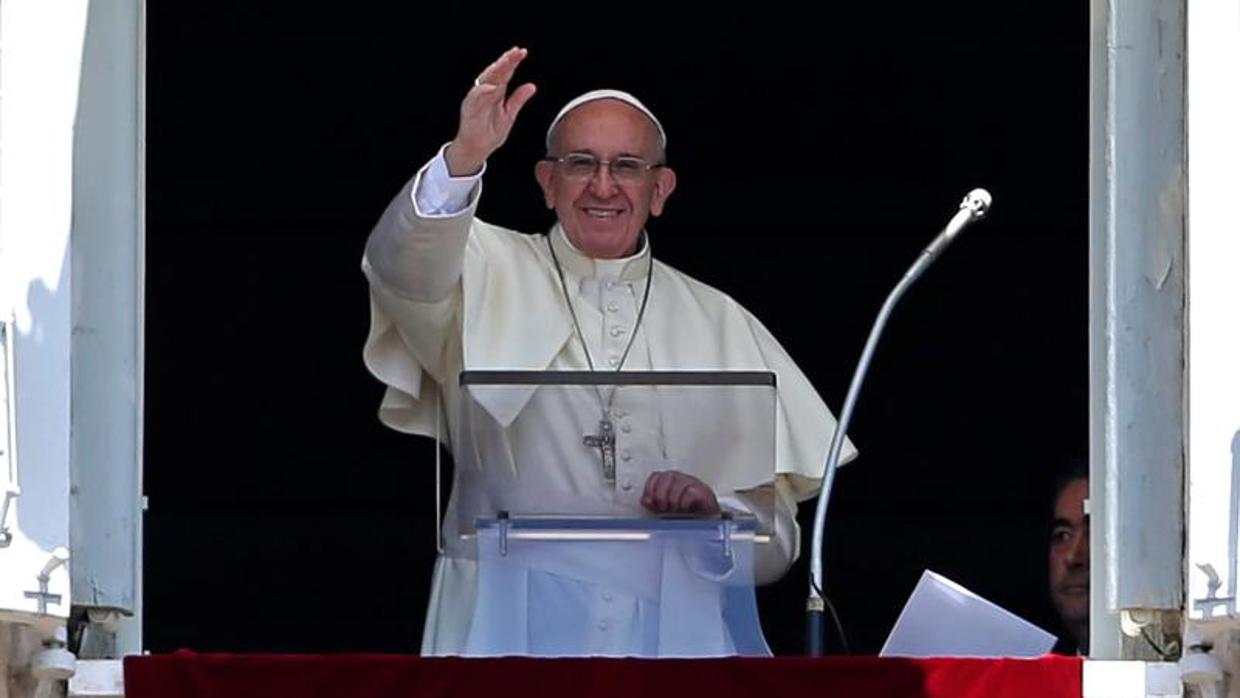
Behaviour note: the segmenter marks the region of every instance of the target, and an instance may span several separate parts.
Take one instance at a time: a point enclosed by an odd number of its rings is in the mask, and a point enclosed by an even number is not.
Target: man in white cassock
[[[653,259],[645,226],[649,217],[660,215],[677,182],[665,160],[666,132],[652,113],[629,93],[600,89],[570,101],[547,130],[547,157],[535,164],[535,176],[558,221],[546,236],[516,233],[475,218],[486,160],[501,146],[536,87],[528,82],[509,91],[509,82],[528,51],[514,47],[481,72],[461,104],[458,133],[392,200],[367,242],[362,268],[370,284],[372,323],[363,353],[368,369],[388,387],[379,416],[392,429],[447,439],[459,462],[444,527],[445,552],[436,560],[422,654],[470,654],[479,646],[474,618],[479,572],[475,540],[461,536],[476,513],[537,510],[538,501],[594,501],[599,511],[718,515],[722,510],[751,511],[774,533],[773,543],[755,546],[753,576],[759,584],[779,579],[799,554],[796,502],[815,495],[835,421],[813,387],[767,330],[732,298]],[[583,444],[581,425],[563,426],[558,403],[535,396],[509,404],[486,405],[489,414],[503,424],[559,436],[484,447],[466,467],[459,449],[480,447],[459,418],[472,396],[457,381],[465,370],[598,371],[668,370],[769,371],[777,375],[773,464],[757,462],[709,477],[690,475],[669,456],[632,458],[662,429],[633,401],[587,406],[597,418],[601,406],[619,453],[609,473],[599,468],[600,450]],[[507,649],[518,653],[627,655],[726,654],[736,651],[722,625],[699,624],[685,649],[685,628],[659,627],[659,598],[651,598],[642,582],[626,583],[625,574],[647,563],[614,559],[587,569],[530,570],[513,591],[514,603],[529,604],[529,628],[507,629],[525,645]],[[539,619],[560,624],[560,636],[550,645],[538,639]],[[760,495],[776,503],[772,508],[750,506]],[[599,391],[582,391],[580,398],[594,400]],[[846,443],[845,461],[856,454]]]

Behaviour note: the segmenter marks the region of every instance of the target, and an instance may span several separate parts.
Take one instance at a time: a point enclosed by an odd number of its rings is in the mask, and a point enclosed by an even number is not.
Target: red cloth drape
[[[399,698],[407,696],[438,696],[531,695],[543,698],[640,698],[663,695],[681,698],[723,698],[730,695],[769,698],[799,696],[865,698],[1081,698],[1081,659],[1052,656],[1034,660],[935,659],[917,660],[865,657],[799,658],[735,658],[711,660],[570,659],[499,658],[495,659],[429,658],[395,655],[241,655],[181,653],[125,658],[126,698],[195,698],[302,697]]]

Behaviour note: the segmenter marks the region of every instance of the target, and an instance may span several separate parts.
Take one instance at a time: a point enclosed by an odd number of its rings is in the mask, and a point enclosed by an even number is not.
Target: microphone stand
[[[966,195],[958,210],[940,233],[921,253],[888,296],[877,316],[853,375],[829,448],[815,513],[807,605],[807,655],[822,656],[824,647],[822,634],[825,605],[823,597],[823,544],[826,509],[840,455],[855,404],[881,334],[894,307],[906,291],[937,258],[965,227],[985,215],[991,203],[991,195],[985,189],[974,189]]]

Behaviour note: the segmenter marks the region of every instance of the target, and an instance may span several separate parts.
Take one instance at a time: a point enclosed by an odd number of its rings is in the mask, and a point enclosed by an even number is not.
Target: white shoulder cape
[[[471,225],[458,295],[437,304],[421,304],[398,297],[383,287],[364,261],[371,283],[371,328],[363,353],[369,370],[388,387],[379,412],[383,422],[394,429],[433,437],[436,433],[436,399],[428,399],[436,389],[435,380],[456,380],[456,375],[439,375],[416,358],[400,327],[413,327],[399,316],[412,307],[424,317],[427,313],[445,315],[443,321],[460,328],[458,370],[546,370],[572,336],[573,328],[543,236],[517,233],[475,219]],[[725,370],[772,371],[777,375],[776,472],[784,475],[799,500],[815,495],[836,421],[809,381],[765,327],[731,297],[656,260],[649,304],[643,322],[654,370]],[[521,403],[487,406],[496,418],[505,423],[515,417]],[[855,458],[856,449],[846,440],[841,463]]]

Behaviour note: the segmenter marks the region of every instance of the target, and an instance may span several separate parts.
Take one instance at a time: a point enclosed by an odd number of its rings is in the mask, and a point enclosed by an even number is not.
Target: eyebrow
[[[589,155],[598,159],[603,159],[592,151],[588,149],[577,149],[568,151],[566,155],[578,154]],[[626,157],[641,159],[646,160],[647,158],[637,153],[625,151],[613,156],[613,158]]]
[[[1074,522],[1062,517],[1055,517],[1052,522],[1051,527],[1053,529],[1060,527],[1067,527],[1071,528],[1075,526]],[[1088,525],[1090,522],[1090,517],[1087,515],[1081,519],[1081,525]]]

